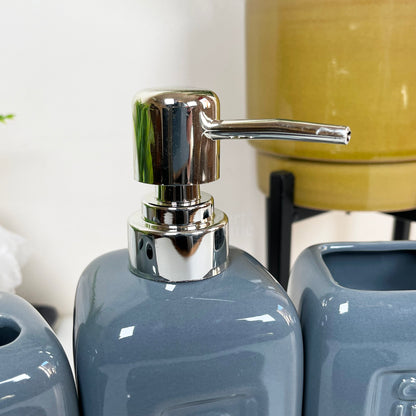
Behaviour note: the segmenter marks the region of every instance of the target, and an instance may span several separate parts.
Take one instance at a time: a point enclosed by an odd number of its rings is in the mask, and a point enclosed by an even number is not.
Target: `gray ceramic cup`
[[[78,416],[78,409],[76,391],[71,369],[66,356],[57,338],[47,323],[33,307],[23,299],[15,295],[0,292],[0,416]]]
[[[299,256],[292,271],[288,291],[300,316],[304,339],[305,359],[304,416],[416,416],[416,242],[400,242],[354,243],[333,243],[317,245],[307,249]]]

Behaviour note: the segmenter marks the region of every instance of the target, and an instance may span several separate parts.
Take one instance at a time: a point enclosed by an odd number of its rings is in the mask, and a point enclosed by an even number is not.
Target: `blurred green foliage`
[[[5,123],[7,119],[12,119],[14,118],[14,114],[10,114],[4,115],[0,114],[0,122]]]

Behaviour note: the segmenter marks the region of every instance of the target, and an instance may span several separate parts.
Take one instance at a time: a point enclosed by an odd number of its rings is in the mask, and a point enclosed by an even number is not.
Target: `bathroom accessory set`
[[[84,415],[243,416],[267,415],[304,416],[416,416],[416,358],[413,335],[416,298],[416,246],[415,242],[337,243],[321,244],[307,249],[299,256],[292,271],[288,291],[293,302],[263,267],[247,253],[227,245],[227,216],[215,208],[212,197],[199,191],[199,185],[219,178],[219,140],[227,138],[281,138],[349,142],[349,128],[274,120],[262,121],[219,121],[218,99],[211,91],[150,91],[139,94],[134,103],[136,180],[158,186],[156,195],[143,202],[142,213],[134,213],[129,220],[129,249],[108,253],[93,261],[84,271],[77,289],[74,325],[75,360],[81,407]],[[1,356],[0,415],[12,416],[78,415],[77,400],[71,370],[61,347],[49,327],[29,304],[16,295],[0,294],[0,352]],[[303,377],[303,346],[302,333],[305,347],[305,381]]]

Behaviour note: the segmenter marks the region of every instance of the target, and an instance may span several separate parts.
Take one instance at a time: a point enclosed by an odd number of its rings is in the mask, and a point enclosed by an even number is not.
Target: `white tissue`
[[[27,261],[30,255],[30,251],[26,240],[22,237],[5,229],[0,226],[0,291],[5,291],[10,293],[14,293],[16,287],[20,285],[22,281],[22,276],[21,269]]]

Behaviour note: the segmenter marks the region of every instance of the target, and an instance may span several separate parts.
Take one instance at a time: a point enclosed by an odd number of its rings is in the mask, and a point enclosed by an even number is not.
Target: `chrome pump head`
[[[224,213],[216,209],[211,196],[200,192],[199,185],[217,180],[219,176],[220,139],[278,139],[340,144],[348,144],[350,137],[349,127],[281,120],[219,120],[219,100],[214,92],[201,90],[176,90],[154,91],[148,90],[136,95],[133,105],[133,115],[135,136],[134,157],[135,179],[140,182],[157,185],[157,192],[155,196],[143,202],[142,213],[134,213],[129,220],[129,250],[131,271],[142,277],[167,282],[176,282],[202,280],[218,274],[227,266],[228,250],[228,240],[227,236],[228,220]]]

